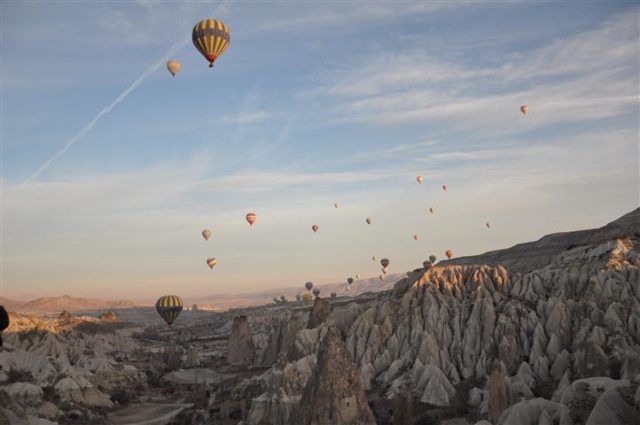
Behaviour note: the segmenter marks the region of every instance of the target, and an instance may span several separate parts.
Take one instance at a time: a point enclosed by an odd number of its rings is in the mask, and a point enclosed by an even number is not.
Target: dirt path
[[[122,410],[113,413],[109,415],[109,419],[113,425],[164,425],[186,408],[192,407],[192,404],[178,403],[138,403],[133,404]]]

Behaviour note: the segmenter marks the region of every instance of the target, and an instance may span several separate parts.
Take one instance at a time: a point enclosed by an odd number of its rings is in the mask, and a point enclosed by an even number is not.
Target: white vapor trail
[[[37,170],[22,183],[25,184],[30,182],[35,179],[52,164],[55,160],[61,156],[67,151],[79,140],[87,133],[92,130],[101,118],[108,113],[120,103],[133,91],[142,84],[147,77],[153,73],[169,59],[173,55],[190,41],[191,36],[190,34],[182,40],[173,45],[159,60],[152,65],[122,93],[96,115],[94,119],[90,122],[65,144],[63,148],[58,151]],[[222,1],[215,9],[214,14],[223,6],[228,2]]]

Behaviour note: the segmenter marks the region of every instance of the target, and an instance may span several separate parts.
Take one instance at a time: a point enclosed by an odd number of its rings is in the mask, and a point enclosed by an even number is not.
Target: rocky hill
[[[40,313],[49,312],[59,312],[65,310],[73,312],[129,308],[137,306],[135,302],[124,300],[105,300],[81,298],[77,298],[66,295],[55,297],[47,297],[39,298],[26,302],[11,300],[3,298],[2,302],[8,310],[22,312],[36,312]]]

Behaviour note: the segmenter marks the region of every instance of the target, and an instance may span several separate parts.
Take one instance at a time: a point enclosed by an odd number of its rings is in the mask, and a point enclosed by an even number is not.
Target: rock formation
[[[315,298],[315,299],[313,308],[310,315],[309,320],[307,327],[310,329],[314,328],[324,323],[331,313],[331,307],[330,302],[319,297]]]
[[[240,316],[234,317],[229,340],[227,359],[228,363],[235,366],[249,366],[253,364],[255,353],[247,316]]]
[[[305,388],[299,406],[296,423],[303,425],[327,425],[332,424],[355,425],[375,425],[376,421],[369,406],[360,377],[353,365],[350,355],[343,342],[338,329],[334,326],[329,326],[326,334],[321,344],[316,367]]]

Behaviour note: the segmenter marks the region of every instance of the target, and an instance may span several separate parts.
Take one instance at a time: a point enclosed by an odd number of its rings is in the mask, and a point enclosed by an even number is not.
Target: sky
[[[352,275],[378,276],[380,267],[371,257],[391,259],[391,273],[415,269],[432,253],[441,258],[449,248],[458,256],[471,255],[540,238],[549,233],[602,226],[637,207],[640,203],[639,126],[639,5],[637,1],[552,2],[538,1],[393,2],[333,1],[122,2],[1,1],[1,131],[2,295],[17,299],[61,295],[152,301],[166,293],[192,297],[344,281]],[[222,19],[231,29],[230,47],[211,70],[190,41],[194,23],[207,17]],[[183,69],[173,79],[164,66],[168,58],[181,60]],[[253,228],[244,219],[249,211],[259,215]],[[213,230],[208,242],[199,235],[204,227]],[[214,271],[205,262],[211,255],[219,261]],[[518,111],[521,104],[530,105],[526,117]]]

